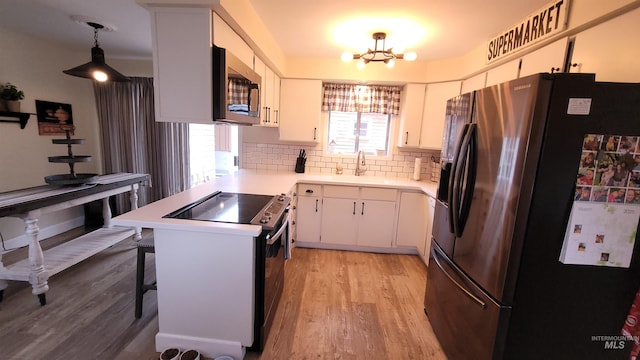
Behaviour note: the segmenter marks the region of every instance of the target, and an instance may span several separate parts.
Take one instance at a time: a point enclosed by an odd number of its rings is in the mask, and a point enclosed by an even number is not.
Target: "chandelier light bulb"
[[[362,59],[360,59],[357,63],[357,68],[360,69],[364,69],[365,65],[365,61]]]
[[[409,61],[415,61],[417,58],[417,54],[414,52],[409,52],[404,54],[403,59]]]
[[[391,59],[386,62],[386,66],[389,68],[393,68],[395,64],[395,61],[392,59]]]
[[[349,62],[354,59],[353,54],[348,52],[343,52],[341,56],[341,60],[344,62]]]

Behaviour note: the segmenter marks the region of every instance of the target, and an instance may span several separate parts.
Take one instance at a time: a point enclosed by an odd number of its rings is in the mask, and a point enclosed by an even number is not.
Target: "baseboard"
[[[334,250],[339,250],[354,251],[378,253],[401,254],[414,255],[418,255],[417,247],[376,247],[366,246],[350,245],[332,244],[316,242],[307,242],[295,241],[293,246],[304,248],[312,248]]]
[[[40,241],[84,225],[84,215],[79,217],[73,218],[63,222],[55,224],[42,228],[40,228],[38,237]],[[4,253],[20,247],[27,246],[30,240],[26,234],[23,234],[17,237],[9,239],[4,239],[4,246],[8,251],[0,250],[0,253]]]

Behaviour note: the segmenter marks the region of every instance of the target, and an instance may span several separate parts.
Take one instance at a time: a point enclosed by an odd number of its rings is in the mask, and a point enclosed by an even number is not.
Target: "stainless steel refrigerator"
[[[605,157],[603,135],[616,135],[619,153],[640,163],[640,147],[620,149],[622,139],[640,141],[640,84],[596,83],[594,74],[537,74],[459,96],[448,103],[442,158],[442,168],[436,206],[425,296],[425,311],[436,335],[449,359],[628,359],[631,342],[625,341],[614,344],[606,339],[617,340],[640,283],[640,258],[636,223],[632,258],[629,267],[606,266],[605,261],[595,265],[568,264],[560,260],[578,187],[576,180],[582,170],[582,158],[587,136],[596,135],[603,147],[592,151],[601,162]],[[639,171],[627,171],[627,190],[638,186]],[[613,192],[613,187],[603,183],[598,189]]]

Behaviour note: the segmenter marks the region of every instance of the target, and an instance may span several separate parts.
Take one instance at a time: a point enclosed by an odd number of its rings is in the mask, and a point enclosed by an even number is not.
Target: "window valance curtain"
[[[323,85],[323,98],[322,111],[361,112],[378,113],[395,115],[399,115],[401,87],[397,86],[367,85],[327,83]]]
[[[160,123],[155,121],[153,86],[153,78],[131,77],[131,82],[110,82],[102,83],[94,82],[94,91],[102,141],[102,151],[104,158],[104,173],[126,172],[150,174],[153,187],[142,187],[138,192],[140,206],[174,194],[189,188],[190,175],[189,168],[189,137],[188,124]],[[123,196],[116,199],[118,212],[123,212],[129,208],[129,200]]]

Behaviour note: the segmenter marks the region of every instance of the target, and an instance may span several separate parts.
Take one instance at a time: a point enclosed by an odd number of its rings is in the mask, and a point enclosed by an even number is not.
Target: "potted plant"
[[[24,95],[23,91],[18,89],[15,85],[8,82],[0,85],[0,98],[5,106],[5,109],[12,112],[20,112],[20,100],[24,99]]]

